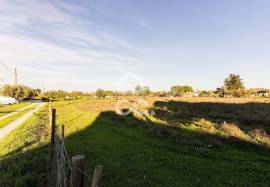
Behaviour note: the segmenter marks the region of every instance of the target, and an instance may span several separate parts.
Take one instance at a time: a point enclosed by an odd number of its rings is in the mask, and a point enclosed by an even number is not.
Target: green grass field
[[[49,170],[48,153],[48,130],[47,125],[49,120],[48,117],[48,112],[47,107],[37,112],[28,120],[9,134],[4,139],[0,140],[0,186],[7,187],[44,186],[48,183]]]
[[[34,110],[32,109],[36,106],[34,104],[32,108],[32,106],[29,108],[19,111],[19,112],[12,115],[1,120],[0,121],[0,129],[4,127],[10,123],[21,117],[28,112],[32,110]]]
[[[53,107],[57,109],[57,125],[65,125],[65,143],[69,155],[82,154],[86,155],[86,172],[91,176],[95,165],[100,164],[104,166],[103,186],[245,186],[270,186],[270,180],[270,136],[270,118],[269,114],[270,108],[269,100],[213,99],[206,98],[200,99],[181,99],[169,100],[162,98],[146,98],[151,105],[140,110],[151,110],[155,112],[151,115],[147,114],[142,115],[136,112],[127,116],[120,116],[115,113],[115,105],[117,101],[113,99],[89,99],[73,101],[61,101],[53,103]],[[25,132],[26,128],[39,125],[44,128],[48,122],[45,109],[0,142],[0,156],[4,156],[0,162],[0,184],[13,184],[9,186],[28,186],[42,186],[47,183],[45,175],[48,175],[47,152],[47,141],[44,137],[45,130],[40,130],[33,139],[25,140],[25,134],[20,137],[16,133]],[[32,163],[26,159],[29,155],[35,161]],[[16,142],[12,141],[16,136]],[[36,158],[37,155],[44,157]]]
[[[29,102],[23,102],[23,103],[8,105],[0,105],[0,117],[15,111],[30,104]]]
[[[270,111],[268,104],[246,104],[242,105],[224,104],[213,106],[209,103],[198,103],[194,106],[190,103],[158,101],[153,103],[156,116],[145,119],[133,116],[119,116],[114,113],[115,100],[90,100],[73,104],[65,102],[55,103],[58,114],[58,124],[66,123],[67,136],[66,141],[67,148],[71,155],[80,153],[86,155],[88,172],[91,173],[94,166],[98,164],[104,164],[104,186],[169,186],[187,186],[202,185],[225,186],[232,185],[241,186],[249,185],[254,186],[269,185],[270,169],[267,165],[270,163],[269,154],[269,139],[262,130],[268,131],[267,124],[268,118],[260,118]],[[221,116],[211,116],[215,110]],[[209,116],[203,116],[206,112]],[[240,129],[246,125],[246,129]]]

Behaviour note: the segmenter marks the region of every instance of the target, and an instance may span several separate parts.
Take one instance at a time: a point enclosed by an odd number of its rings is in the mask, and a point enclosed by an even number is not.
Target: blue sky
[[[47,89],[59,89],[93,91],[98,88],[111,89],[131,89],[138,83],[147,85],[154,90],[166,90],[175,85],[187,84],[199,89],[214,89],[222,84],[225,77],[230,73],[237,73],[241,75],[247,87],[270,87],[270,77],[268,71],[270,67],[270,1],[266,0],[203,0],[169,0],[112,0],[52,1],[38,1],[30,0],[26,1],[0,0],[0,59],[4,61],[11,67],[18,67],[19,82],[30,86],[42,88],[43,83]],[[1,66],[0,75],[8,82],[12,82],[12,76]]]

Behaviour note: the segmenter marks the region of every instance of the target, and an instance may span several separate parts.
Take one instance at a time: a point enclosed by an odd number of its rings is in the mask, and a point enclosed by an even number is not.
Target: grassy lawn
[[[268,126],[270,120],[268,114],[270,110],[269,104],[261,103],[254,104],[242,102],[238,105],[231,102],[227,105],[211,102],[214,106],[208,103],[195,102],[195,107],[192,102],[174,101],[156,101],[152,103],[156,114],[147,118],[132,115],[128,116],[119,116],[114,113],[115,100],[92,100],[77,102],[60,102],[53,104],[57,109],[57,124],[66,124],[66,144],[70,156],[81,153],[86,155],[87,172],[91,173],[95,165],[100,164],[104,165],[104,175],[103,182],[104,186],[226,186],[270,186],[270,160]]]
[[[269,100],[253,100],[211,99],[207,98],[197,99],[181,99],[169,100],[162,98],[146,98],[151,106],[144,109],[155,111],[152,115],[135,113],[127,116],[117,115],[114,110],[117,101],[113,99],[89,99],[73,101],[61,101],[53,103],[53,107],[57,109],[57,125],[65,125],[65,144],[70,157],[77,154],[86,154],[86,172],[91,176],[95,165],[102,164],[104,167],[103,186],[220,186],[270,186],[270,180],[270,140],[269,133],[270,115]],[[45,109],[38,113],[26,123],[0,142],[0,155],[5,156],[0,163],[0,185],[7,184],[6,186],[44,186],[48,172],[47,156],[48,152],[46,136],[47,131],[43,128],[48,121],[48,116]],[[40,126],[37,134],[25,129],[36,126]]]
[[[20,111],[19,112],[12,115],[8,117],[1,120],[0,121],[0,129],[4,127],[10,123],[14,121],[22,116],[28,112],[34,109],[32,108],[36,106],[34,104],[33,107],[28,108]]]
[[[48,112],[47,107],[37,112],[28,120],[9,134],[4,139],[0,140],[0,186],[6,187],[45,186],[48,180],[49,167],[48,156],[48,133],[47,128],[48,120]]]
[[[16,111],[17,110],[30,104],[31,103],[25,102],[22,103],[9,105],[0,105],[0,117],[12,112]]]

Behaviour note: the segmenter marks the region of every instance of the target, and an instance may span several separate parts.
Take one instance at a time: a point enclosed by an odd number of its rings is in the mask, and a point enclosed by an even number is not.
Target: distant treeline
[[[18,100],[23,99],[32,99],[40,95],[41,91],[40,89],[35,89],[22,85],[10,85],[6,84],[1,88],[0,93],[1,95],[10,97],[18,99]]]
[[[148,86],[138,85],[133,90],[129,91],[115,91],[99,89],[92,93],[87,93],[79,91],[73,91],[69,92],[62,90],[56,90],[48,91],[41,93],[41,89],[35,89],[22,85],[13,86],[11,85],[5,85],[1,88],[0,93],[1,95],[8,96],[18,99],[31,99],[35,98],[44,99],[60,100],[64,99],[69,100],[79,99],[86,96],[91,96],[99,98],[109,97],[128,96],[148,96],[171,97],[270,97],[270,89],[246,89],[242,80],[239,75],[234,74],[230,74],[224,81],[223,85],[215,90],[209,91],[204,91],[194,90],[191,86],[185,85],[180,85],[172,86],[169,91],[151,91]]]
[[[86,93],[79,91],[73,91],[69,92],[61,90],[51,90],[53,91],[48,91],[41,94],[40,97],[44,99],[60,100],[61,99],[72,100],[79,99],[85,96],[90,96],[91,94]]]
[[[169,91],[157,91],[155,92],[150,90],[148,86],[144,86],[138,85],[135,87],[134,91],[119,92],[115,91],[110,91],[106,90],[98,89],[95,94],[96,97],[121,96],[129,96],[133,95],[144,96],[148,96],[171,97],[270,97],[270,89],[246,89],[242,80],[239,75],[234,74],[230,74],[224,81],[223,85],[215,90],[208,91],[208,90],[203,91],[195,90],[190,86],[186,85],[180,85],[172,86]]]

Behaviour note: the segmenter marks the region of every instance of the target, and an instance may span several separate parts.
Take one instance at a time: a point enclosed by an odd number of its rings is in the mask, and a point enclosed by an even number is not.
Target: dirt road
[[[37,103],[39,104],[33,103],[26,107],[23,107],[20,111],[24,109],[26,109],[32,107],[34,106],[32,105],[37,105],[33,108],[34,109],[30,111],[25,114],[16,120],[12,122],[4,127],[0,129],[0,139],[1,139],[13,130],[18,126],[22,124],[25,121],[31,117],[34,112],[38,111],[41,107],[45,105],[45,103]],[[13,111],[12,116],[14,113]],[[6,115],[7,116],[2,116],[4,117],[8,116]],[[15,114],[17,112],[16,110]],[[9,114],[8,114],[9,116],[11,115]],[[1,121],[1,117],[0,119]]]

